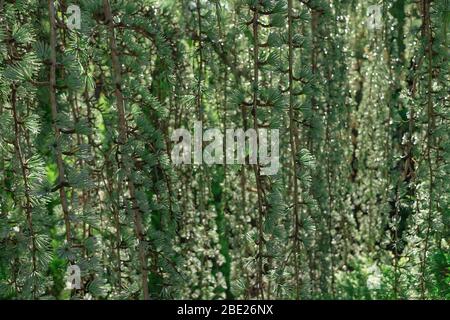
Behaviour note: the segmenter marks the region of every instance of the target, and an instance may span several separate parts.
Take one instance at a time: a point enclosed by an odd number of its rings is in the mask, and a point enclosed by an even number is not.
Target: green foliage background
[[[0,0],[0,299],[450,299],[449,219],[450,215],[450,133],[448,41],[449,0],[223,0],[88,0],[82,1]],[[193,122],[201,120],[204,127],[280,129],[280,170],[276,176],[261,176],[259,165],[172,165],[170,155],[172,148],[171,133],[177,128],[193,129]],[[70,290],[65,287],[66,268],[74,263],[81,268],[82,288]],[[366,25],[368,6],[381,5],[382,19],[380,28],[371,31]],[[70,30],[67,26],[71,3],[81,8],[81,30]]]

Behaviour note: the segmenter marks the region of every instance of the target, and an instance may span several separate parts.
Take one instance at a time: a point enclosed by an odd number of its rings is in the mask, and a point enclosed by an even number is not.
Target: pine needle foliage
[[[354,0],[138,0],[134,1],[100,0],[66,1],[58,0],[0,0],[0,299],[450,299],[449,223],[450,219],[450,133],[448,40],[449,0],[358,1]],[[173,164],[171,133],[178,128],[192,129],[199,120],[205,128],[279,130],[279,171],[274,175],[261,175],[262,162],[249,163],[242,165]],[[73,264],[81,269],[81,289],[66,288],[66,269]],[[369,27],[368,6],[378,4],[382,18],[374,29]],[[71,28],[71,4],[80,7],[80,28]]]

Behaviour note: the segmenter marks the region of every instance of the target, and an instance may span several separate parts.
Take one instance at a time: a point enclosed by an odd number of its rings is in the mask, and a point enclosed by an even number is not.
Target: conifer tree
[[[449,299],[449,145],[448,1],[269,0],[118,1],[0,0],[0,299]],[[255,131],[257,145],[266,142],[259,134],[267,129],[279,131],[279,169],[274,175],[264,175],[260,157],[253,164],[248,144],[244,149],[245,164],[227,163],[227,128]],[[171,139],[176,129],[185,129],[192,134],[191,147],[202,155],[202,160],[190,156],[191,164],[176,164],[171,153],[179,142]],[[224,163],[207,165],[202,153],[207,145],[205,130],[215,128],[224,135],[221,147]],[[66,287],[69,267],[80,268],[80,288]],[[194,126],[202,123],[202,131],[194,138]]]

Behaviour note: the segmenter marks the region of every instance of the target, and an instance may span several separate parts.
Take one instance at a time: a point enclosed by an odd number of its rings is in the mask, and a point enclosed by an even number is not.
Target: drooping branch
[[[61,131],[57,124],[58,115],[58,111],[56,95],[56,70],[57,66],[56,53],[57,44],[56,39],[56,23],[55,16],[56,14],[53,0],[48,0],[48,10],[50,22],[50,77],[49,84],[50,103],[52,120],[52,124],[54,132],[54,138],[55,140],[54,147],[56,155],[56,161],[58,173],[58,185],[60,186],[59,191],[60,199],[64,217],[66,232],[66,241],[70,244],[72,240],[71,231],[70,215],[65,187],[66,182],[64,165],[60,143],[61,137]]]
[[[123,169],[127,180],[128,190],[131,198],[135,233],[138,240],[138,248],[140,264],[141,284],[143,292],[143,296],[144,300],[149,300],[148,275],[145,233],[142,218],[142,214],[139,207],[136,196],[136,190],[131,172],[130,163],[123,159],[124,152],[122,147],[127,143],[128,137],[127,121],[125,114],[125,100],[122,93],[122,70],[119,57],[119,54],[116,42],[113,17],[110,4],[108,0],[103,0],[103,5],[105,22],[108,28],[109,42],[113,73],[116,104],[118,115],[119,136],[118,137],[118,153],[123,156],[119,159],[120,165]]]

